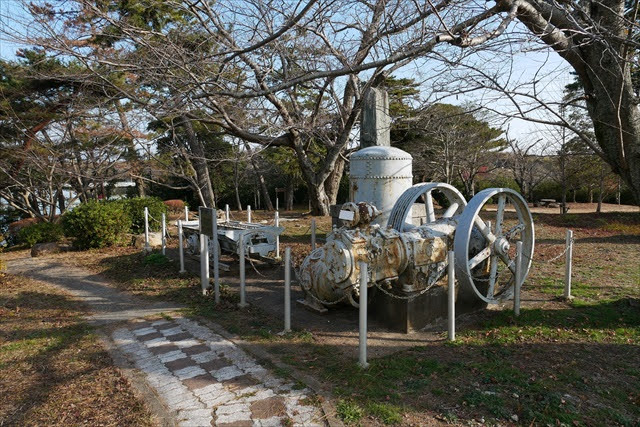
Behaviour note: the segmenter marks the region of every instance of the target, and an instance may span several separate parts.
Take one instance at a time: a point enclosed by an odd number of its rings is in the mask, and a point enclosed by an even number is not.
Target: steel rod
[[[212,229],[214,238],[213,253],[214,284],[214,300],[217,305],[220,301],[220,295],[219,272],[219,257],[220,255],[218,250],[219,248],[217,226],[217,216],[215,210],[212,216]]]
[[[162,244],[162,254],[166,256],[166,218],[165,213],[162,213],[161,217],[162,223],[162,240],[161,238]]]
[[[566,230],[566,247],[565,270],[565,276],[564,299],[571,299],[572,297],[571,293],[572,279],[572,260],[573,238],[573,230]]]
[[[448,254],[448,323],[448,341],[455,341],[455,268],[454,261],[455,255],[454,251],[449,251]]]
[[[359,304],[359,366],[366,369],[369,365],[367,362],[367,285],[368,281],[367,270],[367,264],[361,260],[360,265]]]
[[[240,284],[240,303],[237,305],[241,308],[247,307],[245,291],[246,292],[245,286],[246,288],[245,279],[245,251],[244,238],[245,236],[242,232],[240,235],[239,248],[239,252],[240,260],[239,258]]]
[[[280,257],[280,248],[279,235],[276,235],[276,259],[279,259]],[[278,227],[279,225],[279,213],[276,209],[275,216],[275,220],[274,218],[275,226]]]
[[[520,316],[520,305],[521,301],[520,297],[523,273],[522,275],[522,251],[523,245],[522,241],[518,241],[516,245],[516,267],[515,271],[514,292],[514,313],[516,316]]]
[[[251,205],[248,205],[247,208],[247,222],[250,223],[251,223]]]
[[[209,287],[209,263],[208,236],[200,233],[200,255],[201,277],[201,282],[202,294],[206,296],[206,292]]]
[[[179,244],[179,248],[180,268],[179,273],[184,273],[186,272],[185,268],[184,257],[183,238],[183,234],[182,221],[178,219],[178,230]]]
[[[145,251],[149,251],[150,250],[149,241],[149,223],[148,218],[149,216],[148,207],[145,207],[144,210],[145,232],[144,230],[145,244]]]
[[[286,246],[284,258],[285,268],[284,291],[284,332],[287,333],[291,331],[291,276],[290,272],[291,256],[291,248]]]

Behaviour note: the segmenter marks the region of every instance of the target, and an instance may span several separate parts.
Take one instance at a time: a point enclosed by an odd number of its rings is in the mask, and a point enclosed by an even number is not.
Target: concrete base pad
[[[448,305],[447,300],[447,286],[435,286],[427,292],[411,300],[396,299],[378,290],[370,303],[369,308],[370,315],[391,330],[407,333],[420,330],[447,318]],[[456,315],[462,314],[486,308],[486,303],[477,298],[458,298],[456,304]]]

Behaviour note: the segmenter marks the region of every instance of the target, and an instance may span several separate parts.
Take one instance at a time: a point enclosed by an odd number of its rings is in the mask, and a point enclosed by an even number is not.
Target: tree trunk
[[[602,205],[604,194],[604,182],[605,176],[604,169],[605,171],[604,165],[601,165],[599,179],[599,187],[598,202],[597,206],[596,213],[600,214],[602,209]]]
[[[329,205],[334,205],[338,202],[337,199],[338,194],[342,177],[344,173],[345,163],[344,159],[341,156],[335,163],[335,167],[327,179],[324,184],[325,191],[327,196],[329,200]]]
[[[295,187],[293,183],[293,180],[289,180],[286,187],[286,210],[289,211],[293,210],[293,205],[294,191]]]
[[[213,190],[208,167],[205,156],[203,144],[198,139],[190,120],[184,115],[181,123],[185,130],[187,136],[187,140],[192,156],[192,163],[196,172],[196,178],[199,191],[202,194],[201,201],[205,207],[216,207],[215,194]]]

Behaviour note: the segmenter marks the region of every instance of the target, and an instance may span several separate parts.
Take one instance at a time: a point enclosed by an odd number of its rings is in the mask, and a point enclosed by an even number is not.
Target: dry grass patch
[[[142,425],[154,425],[151,415],[131,391],[129,383],[113,365],[110,357],[94,334],[92,328],[83,321],[84,308],[63,292],[44,283],[0,273],[0,397],[0,425]]]

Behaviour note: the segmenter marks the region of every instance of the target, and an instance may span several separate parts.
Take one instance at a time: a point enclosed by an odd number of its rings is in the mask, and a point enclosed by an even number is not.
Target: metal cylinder
[[[182,220],[178,220],[178,224],[179,246],[180,269],[179,273],[184,273],[186,272],[185,268],[184,257],[183,236]]]
[[[352,202],[371,202],[382,214],[372,222],[376,224],[386,225],[391,211],[399,195],[412,186],[412,156],[408,153],[395,147],[373,146],[359,150],[352,155],[350,161],[350,196]]]
[[[449,251],[447,256],[448,264],[447,275],[448,273],[448,341],[455,341],[455,264],[455,255],[454,251]]]
[[[369,365],[367,362],[367,291],[368,277],[367,264],[364,262],[360,262],[359,303],[359,366],[366,369]]]
[[[285,251],[285,272],[284,295],[284,332],[291,332],[291,282],[290,278],[291,272],[291,248],[286,246]]]

